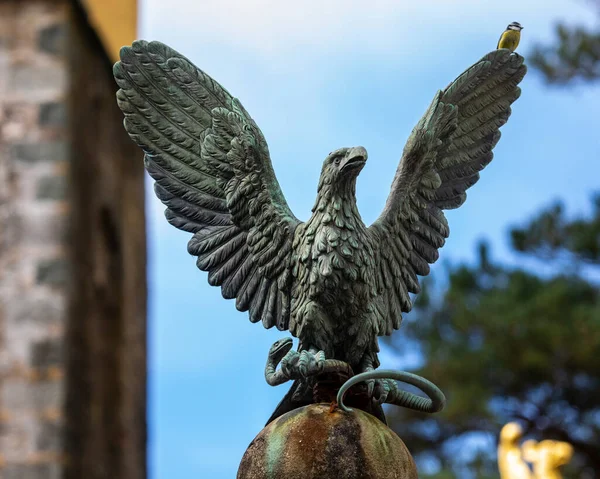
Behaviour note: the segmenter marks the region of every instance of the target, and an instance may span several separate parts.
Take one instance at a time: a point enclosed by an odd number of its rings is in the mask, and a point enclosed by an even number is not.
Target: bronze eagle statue
[[[166,206],[166,218],[173,226],[192,234],[187,251],[197,257],[197,268],[208,272],[209,284],[221,287],[223,298],[234,299],[237,310],[249,312],[250,321],[288,331],[299,340],[298,352],[289,352],[282,364],[286,377],[297,381],[272,417],[311,401],[306,386],[328,359],[345,362],[357,373],[378,368],[378,336],[389,335],[401,326],[402,314],[411,310],[411,294],[420,290],[418,277],[427,275],[450,231],[443,210],[459,207],[466,200],[466,190],[478,181],[480,172],[493,158],[492,150],[500,138],[499,128],[509,120],[511,105],[520,95],[519,83],[527,72],[521,56],[504,49],[493,51],[474,64],[435,97],[407,141],[383,212],[371,226],[364,225],[357,207],[355,189],[357,179],[368,158],[364,147],[340,148],[329,153],[324,160],[311,217],[304,223],[291,212],[276,178],[264,135],[239,101],[185,57],[160,42],[137,41],[121,50],[121,59],[113,69],[119,88],[117,98],[128,134],[145,152],[145,167],[155,182],[155,193]],[[378,380],[369,389],[380,388],[375,402],[382,403],[389,388]],[[291,349],[291,341],[274,344],[274,352]]]

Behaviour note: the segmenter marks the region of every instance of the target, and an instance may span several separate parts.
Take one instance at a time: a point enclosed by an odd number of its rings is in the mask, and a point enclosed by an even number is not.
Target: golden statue
[[[501,479],[535,479],[529,467],[523,459],[520,444],[523,433],[521,426],[517,423],[512,422],[505,425],[500,432],[500,437],[498,449],[498,462]]]
[[[513,422],[505,425],[501,430],[498,451],[498,462],[501,479],[563,479],[559,468],[569,463],[573,454],[573,448],[569,443],[551,440],[546,440],[539,442],[532,440],[528,440],[520,444],[523,434],[521,426]],[[533,471],[528,464],[532,465]]]
[[[563,479],[559,469],[560,467],[569,463],[573,455],[573,446],[566,442],[551,440],[544,440],[539,443],[533,440],[528,440],[523,443],[522,448],[524,458],[533,465],[534,477],[537,479]]]

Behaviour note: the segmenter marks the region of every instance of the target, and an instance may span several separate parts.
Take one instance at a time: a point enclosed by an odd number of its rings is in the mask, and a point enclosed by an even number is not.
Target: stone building
[[[0,0],[0,477],[7,479],[106,478],[140,479],[145,477],[146,301],[143,166],[139,149],[130,141],[122,126],[122,116],[116,105],[111,68],[119,47],[135,38],[136,0]]]

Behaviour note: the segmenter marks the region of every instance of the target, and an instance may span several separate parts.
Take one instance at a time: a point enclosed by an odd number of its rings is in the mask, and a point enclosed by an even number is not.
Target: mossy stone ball
[[[252,442],[243,457],[236,479],[418,479],[416,467],[412,457],[402,440],[390,429],[374,416],[357,409],[347,412],[337,409],[332,412],[329,404],[313,404],[290,412],[280,417],[264,428]]]

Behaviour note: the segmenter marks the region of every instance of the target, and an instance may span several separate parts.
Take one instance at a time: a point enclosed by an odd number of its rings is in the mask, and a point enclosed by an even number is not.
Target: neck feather
[[[337,218],[345,223],[347,220],[360,218],[356,202],[356,177],[345,181],[333,183],[322,180],[319,185],[317,197],[315,204],[312,210],[314,217],[319,217],[325,215],[332,218]]]

